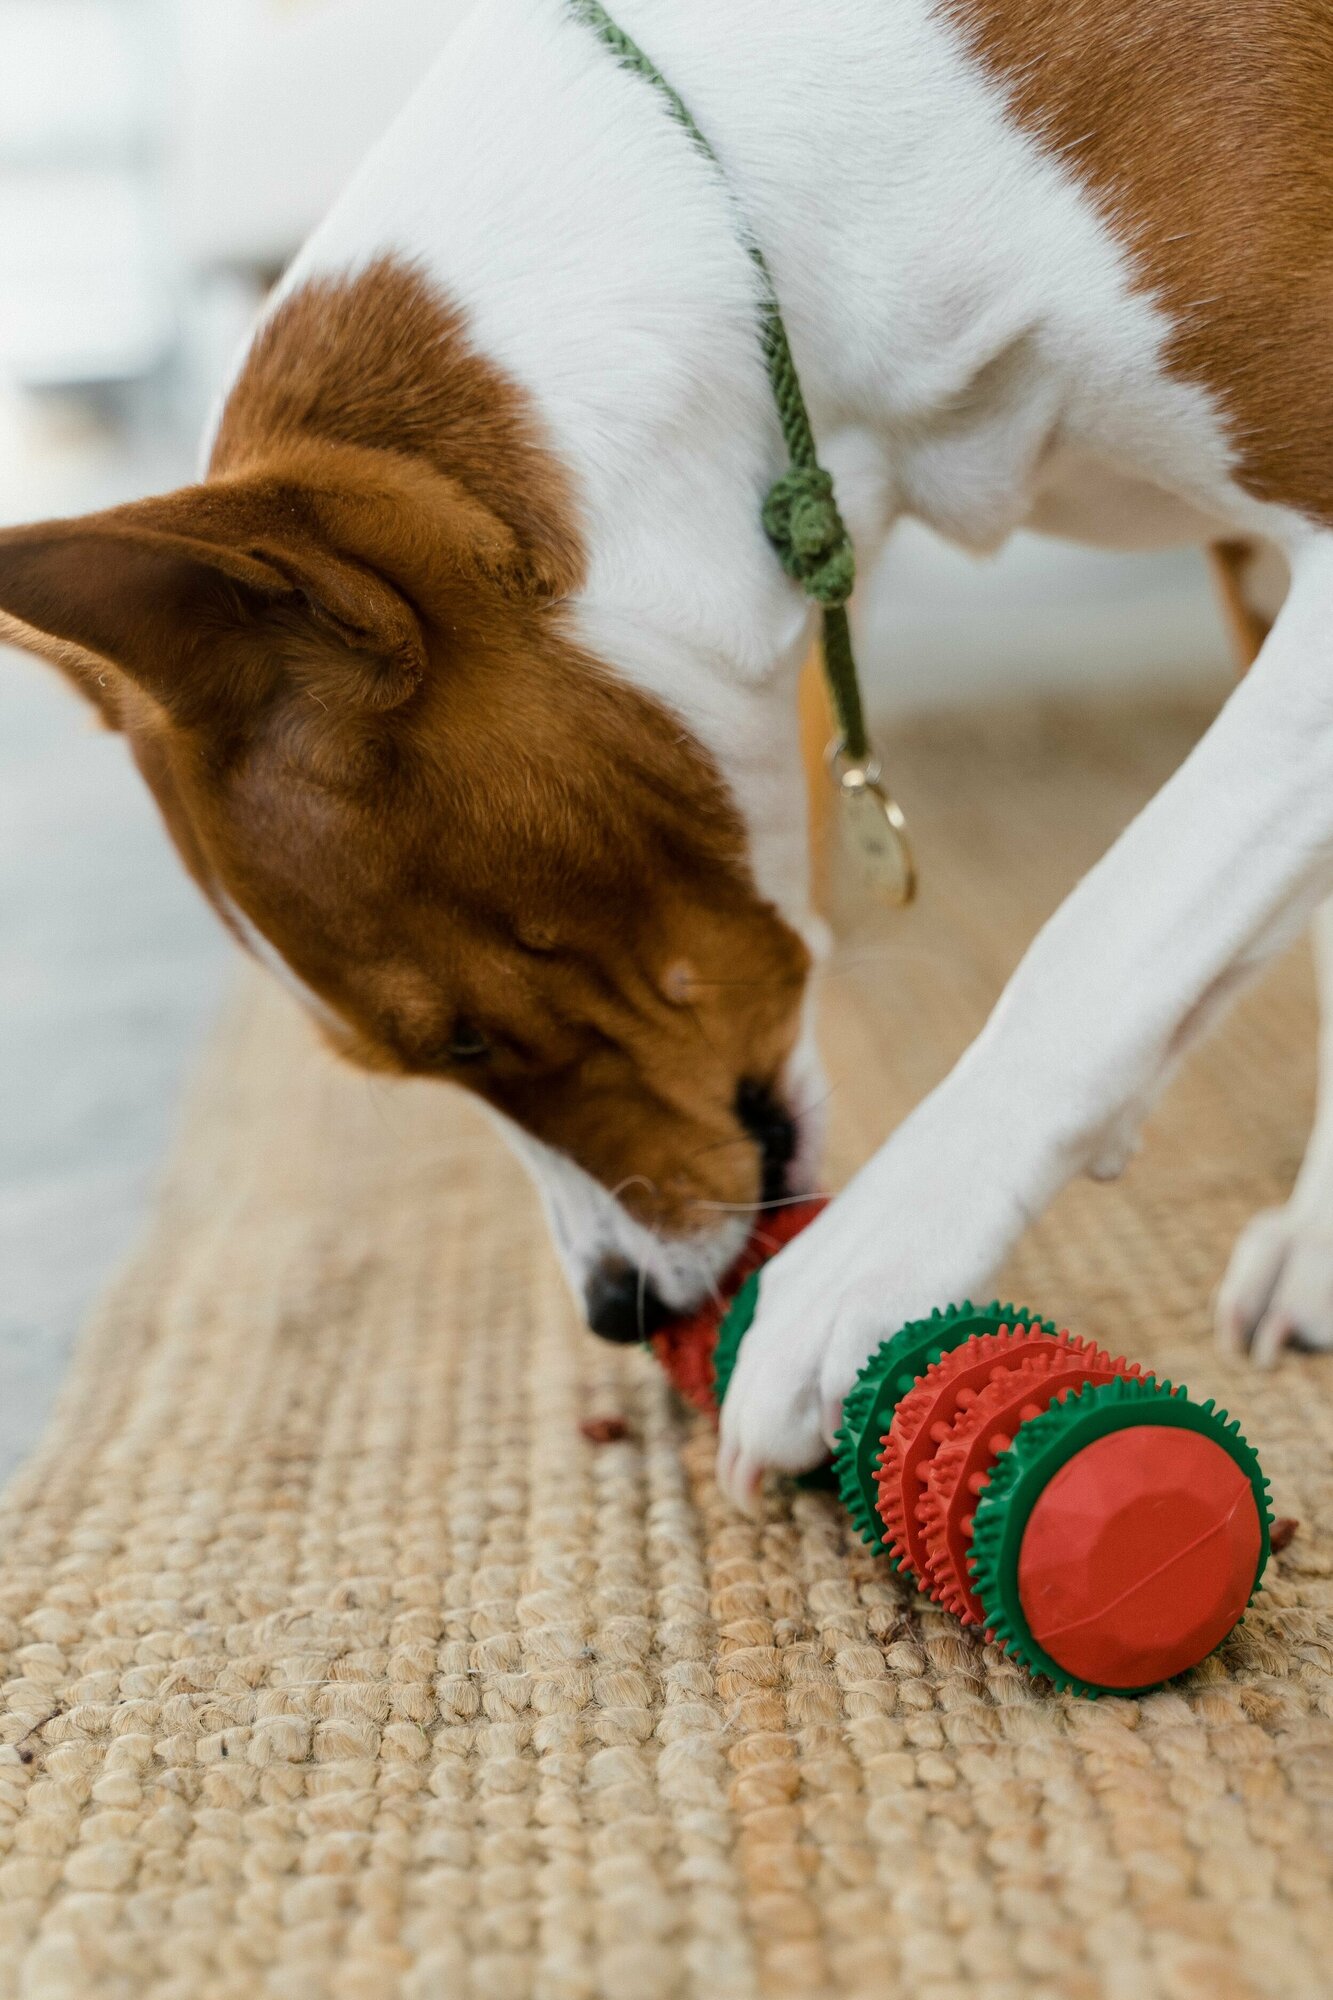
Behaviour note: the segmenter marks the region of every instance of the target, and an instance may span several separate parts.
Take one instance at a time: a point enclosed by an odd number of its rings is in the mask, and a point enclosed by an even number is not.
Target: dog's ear
[[[260,697],[282,671],[299,674],[319,695],[363,708],[390,709],[409,697],[425,669],[425,643],[417,616],[402,595],[377,570],[332,548],[300,491],[241,483],[198,487],[82,518],[0,532],[0,635],[48,660],[70,676],[114,724],[118,717],[117,676],[126,676],[182,721],[199,721],[222,695],[233,705]]]

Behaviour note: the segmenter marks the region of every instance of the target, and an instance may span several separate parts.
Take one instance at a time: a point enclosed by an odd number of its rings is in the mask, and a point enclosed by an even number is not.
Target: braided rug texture
[[[1333,1360],[1295,1359],[1264,1379],[1212,1353],[1205,1305],[1237,1228],[1291,1181],[1309,1116],[1314,1018],[1307,965],[1298,953],[1181,1077],[1122,1183],[1074,1188],[1030,1235],[1005,1284],[1044,1311],[1227,1402],[1264,1456],[1279,1511],[1302,1522],[1240,1634],[1185,1684],[1138,1701],[1057,1699],[914,1596],[856,1542],[828,1494],[778,1494],[760,1524],[733,1517],[713,1489],[708,1427],[683,1415],[645,1357],[602,1349],[575,1325],[526,1185],[480,1117],[440,1087],[375,1085],[334,1068],[276,994],[249,992],[210,1056],[149,1237],[89,1330],[49,1437],[7,1496],[0,1540],[0,1994],[23,2000],[798,2000],[1299,2000],[1333,1991]],[[849,937],[827,982],[826,1016],[839,1170],[859,1158],[960,1049],[1041,916],[1187,747],[1201,715],[1168,709],[984,719],[915,733],[896,753],[929,864],[921,907]],[[626,1436],[597,1445],[580,1425],[623,1418]]]

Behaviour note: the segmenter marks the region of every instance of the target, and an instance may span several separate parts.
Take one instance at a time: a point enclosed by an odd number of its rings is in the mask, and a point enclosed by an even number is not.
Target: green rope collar
[[[851,766],[869,763],[871,755],[846,609],[855,581],[855,554],[836,502],[832,477],[819,463],[814,435],[768,264],[740,214],[737,228],[760,278],[760,338],[790,464],[768,493],[762,512],[763,526],[785,570],[822,609],[825,672],[840,734],[840,752]],[[598,0],[568,0],[574,14],[596,34],[621,65],[654,86],[697,150],[722,175],[720,161],[679,95],[641,48],[619,27]]]

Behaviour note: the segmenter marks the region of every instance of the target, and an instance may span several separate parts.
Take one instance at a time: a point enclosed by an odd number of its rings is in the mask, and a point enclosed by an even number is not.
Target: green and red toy
[[[1225,1412],[1022,1309],[996,1302],[980,1310],[967,1303],[903,1327],[870,1358],[846,1401],[833,1464],[841,1496],[861,1536],[935,1600],[1062,1688],[1081,1694],[1146,1692],[1199,1664],[1233,1631],[1258,1587],[1271,1549],[1268,1487],[1254,1452]],[[777,1212],[728,1278],[733,1299],[655,1336],[652,1346],[677,1387],[697,1408],[719,1409],[756,1306],[762,1265],[813,1219],[823,1204],[807,1203]]]

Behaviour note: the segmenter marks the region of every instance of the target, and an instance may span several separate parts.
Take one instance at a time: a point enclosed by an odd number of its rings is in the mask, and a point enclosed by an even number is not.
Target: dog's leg
[[[1249,1350],[1260,1365],[1271,1365],[1286,1345],[1297,1344],[1321,1349],[1333,1349],[1333,904],[1325,903],[1316,914],[1313,931],[1322,1016],[1316,1118],[1300,1172],[1287,1205],[1258,1213],[1239,1236],[1217,1298],[1216,1327],[1220,1344],[1232,1350]]]
[[[1249,1350],[1261,1365],[1269,1365],[1287,1344],[1333,1349],[1333,903],[1317,911],[1312,931],[1321,1006],[1318,1097],[1315,1122],[1298,1179],[1287,1204],[1257,1214],[1238,1238],[1215,1304],[1218,1341],[1229,1350]],[[1251,664],[1286,592],[1285,567],[1280,553],[1247,542],[1216,545],[1211,554],[1242,672]]]
[[[818,1461],[857,1369],[881,1337],[901,1322],[982,1286],[1028,1222],[1076,1172],[1114,1172],[1132,1140],[1132,1131],[1181,1052],[1250,973],[1299,933],[1333,883],[1333,534],[1296,544],[1292,589],[1258,660],[1192,755],[1064,905],[1034,943],[977,1042],[819,1221],[770,1267],[723,1413],[719,1473],[732,1498],[747,1501],[765,1468],[798,1470]]]

